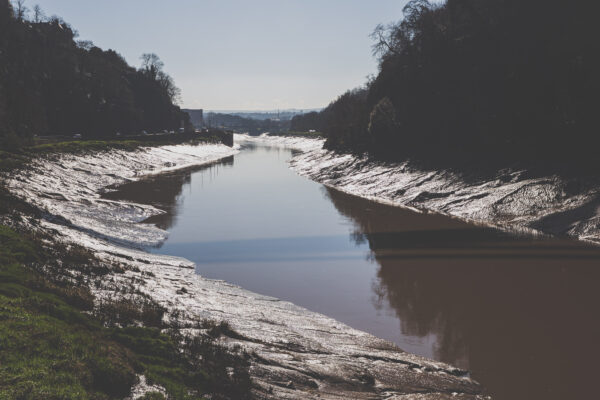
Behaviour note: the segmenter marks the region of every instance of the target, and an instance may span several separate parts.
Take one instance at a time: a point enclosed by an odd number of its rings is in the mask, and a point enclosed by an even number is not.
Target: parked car
[[[75,139],[81,139],[82,137],[82,135],[80,134],[74,134],[73,137]]]

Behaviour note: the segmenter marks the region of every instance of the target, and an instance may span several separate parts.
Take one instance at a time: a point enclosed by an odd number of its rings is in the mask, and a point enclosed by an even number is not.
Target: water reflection
[[[373,259],[379,264],[374,289],[379,307],[390,306],[399,318],[402,334],[415,336],[436,335],[435,354],[436,358],[471,370],[496,399],[546,399],[593,398],[596,394],[594,381],[598,368],[600,329],[600,293],[597,288],[600,276],[600,252],[597,248],[571,241],[556,239],[524,239],[489,229],[474,228],[446,218],[428,215],[407,215],[405,211],[372,202],[328,189],[328,196],[339,211],[355,222],[354,239],[368,242]]]
[[[198,264],[198,272],[206,277],[226,280],[252,291],[280,298],[332,317],[354,327],[392,341],[408,351],[445,361],[473,371],[474,375],[497,400],[595,398],[596,359],[600,356],[599,290],[600,249],[572,241],[546,238],[534,239],[483,228],[435,214],[421,214],[351,196],[299,177],[285,163],[291,156],[291,150],[249,145],[233,157],[205,167],[156,176],[123,186],[105,197],[155,205],[167,213],[148,220],[169,231],[169,239],[157,251],[190,259]]]
[[[167,230],[171,228],[175,225],[177,216],[180,214],[179,209],[182,204],[182,195],[184,188],[190,184],[192,174],[201,171],[209,172],[209,178],[214,178],[219,172],[220,168],[227,167],[232,167],[234,164],[234,156],[230,156],[219,160],[215,162],[182,170],[149,176],[137,181],[130,182],[111,189],[102,195],[103,198],[128,201],[136,203],[147,204],[151,205],[165,212],[165,213],[150,217],[142,222],[152,223],[161,228]],[[202,174],[202,178],[206,175]]]

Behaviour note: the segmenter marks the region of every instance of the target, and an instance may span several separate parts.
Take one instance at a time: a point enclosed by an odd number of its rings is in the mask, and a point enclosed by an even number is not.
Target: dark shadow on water
[[[151,205],[165,212],[151,217],[142,222],[155,224],[160,228],[165,230],[172,227],[178,214],[179,200],[185,186],[190,184],[192,174],[199,171],[209,171],[216,175],[221,167],[232,167],[234,164],[234,156],[230,156],[209,164],[146,177],[138,181],[131,182],[108,189],[111,190],[102,194],[103,198],[114,200],[120,200],[143,204]]]
[[[435,216],[426,216],[418,226],[411,226],[410,220],[415,218],[398,209],[328,189],[328,196],[340,212],[353,220],[355,225],[354,239],[369,244],[372,258],[380,265],[373,288],[378,306],[391,306],[400,320],[402,334],[423,337],[434,333],[438,339],[435,349],[436,358],[469,369],[497,400],[526,399],[560,399],[593,398],[597,397],[596,378],[600,353],[600,290],[600,249],[574,241],[544,238],[518,238],[493,230],[462,226],[457,222],[446,221],[433,230]]]
[[[261,238],[251,239],[180,243],[171,243],[168,248],[169,252],[194,261],[199,265],[206,264],[233,263],[268,262],[326,261],[337,260],[364,259],[364,254],[363,250],[347,251],[348,236],[330,236],[291,237],[281,238]],[[161,252],[161,248],[156,251]]]
[[[481,227],[436,214],[423,214],[374,202],[323,187],[324,200],[333,204],[336,221],[340,214],[350,222],[350,237],[342,231],[328,235],[319,230],[324,226],[309,213],[279,217],[288,225],[308,221],[316,227],[305,236],[281,237],[276,235],[236,240],[217,240],[206,234],[203,241],[190,234],[188,243],[173,240],[157,251],[188,258],[216,279],[224,279],[260,293],[286,299],[341,320],[358,328],[405,343],[423,341],[413,350],[431,356],[430,342],[435,341],[433,354],[435,358],[470,370],[496,400],[542,399],[546,400],[595,398],[597,365],[600,355],[600,248],[565,239],[519,235]],[[103,197],[153,205],[166,212],[146,220],[164,229],[176,230],[185,188],[216,176],[222,168],[232,167],[235,160],[231,157],[207,166],[148,177],[116,188]],[[213,194],[212,203],[205,203],[207,193],[200,190],[188,200],[200,208],[188,215],[196,224],[203,224],[195,215],[215,211],[219,220],[227,221],[228,215],[224,199]],[[255,152],[252,157],[288,158],[289,150],[250,145],[244,145],[244,152]],[[272,184],[268,169],[278,164],[268,164],[257,187],[245,185],[243,190],[257,189],[253,196],[271,196]],[[284,187],[278,196],[296,196],[300,207],[305,205],[304,194]],[[390,316],[383,332],[376,325],[386,321],[373,317],[373,308]],[[363,287],[365,298],[357,298],[357,280],[364,284],[364,279],[373,279],[372,286],[367,282]],[[239,157],[235,168],[251,165],[252,159]],[[226,195],[244,199],[245,192],[233,190]],[[239,177],[253,186],[252,175]],[[279,180],[278,185],[297,185],[292,181]]]

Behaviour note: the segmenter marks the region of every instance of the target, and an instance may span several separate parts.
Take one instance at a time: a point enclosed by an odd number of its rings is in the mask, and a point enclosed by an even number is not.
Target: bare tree
[[[91,50],[94,46],[93,42],[88,40],[81,40],[76,42],[78,48],[88,51]]]
[[[16,2],[16,6],[14,10],[15,15],[17,19],[17,20],[22,22],[26,17],[29,11],[29,10],[25,5],[25,0],[17,0]]]
[[[171,101],[176,104],[180,101],[181,91],[175,84],[172,78],[168,74],[163,71],[164,64],[155,53],[144,53],[140,58],[142,62],[141,70],[150,77],[158,82],[168,95]]]
[[[155,53],[145,53],[141,55],[142,65],[142,70],[149,74],[153,79],[157,79],[164,66],[164,64],[160,59]]]
[[[403,9],[403,13],[405,18],[405,21],[412,26],[417,25],[420,17],[424,13],[432,9],[431,3],[427,0],[412,0],[407,3]]]
[[[34,18],[34,22],[36,23],[40,23],[44,21],[46,17],[44,12],[41,7],[37,4],[33,7]]]
[[[411,42],[420,33],[420,24],[422,20],[422,16],[434,8],[428,0],[410,0],[403,9],[404,19],[400,22],[387,25],[378,24],[370,36],[375,42],[372,47],[373,55],[379,58],[380,62],[384,59],[390,56],[399,55]]]
[[[380,24],[378,24],[370,36],[375,42],[372,48],[373,55],[380,59],[384,57],[385,55],[390,53],[395,54],[399,54],[400,52],[396,47],[396,43],[394,43],[394,38],[393,33],[397,28],[397,26],[393,24],[387,26]]]

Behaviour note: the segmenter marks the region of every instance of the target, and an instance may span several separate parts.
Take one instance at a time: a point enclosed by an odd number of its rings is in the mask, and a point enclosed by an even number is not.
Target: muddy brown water
[[[598,398],[596,379],[600,349],[600,248],[568,239],[526,236],[473,225],[437,214],[425,214],[369,201],[325,187],[295,174],[287,166],[292,150],[247,144],[239,154],[206,167],[160,175],[123,186],[105,197],[152,204],[166,212],[147,221],[169,230],[169,238],[160,246],[149,251],[185,257],[197,263],[198,274],[236,284],[252,291],[287,300],[398,344],[404,350],[468,369],[495,399],[541,399]]]

